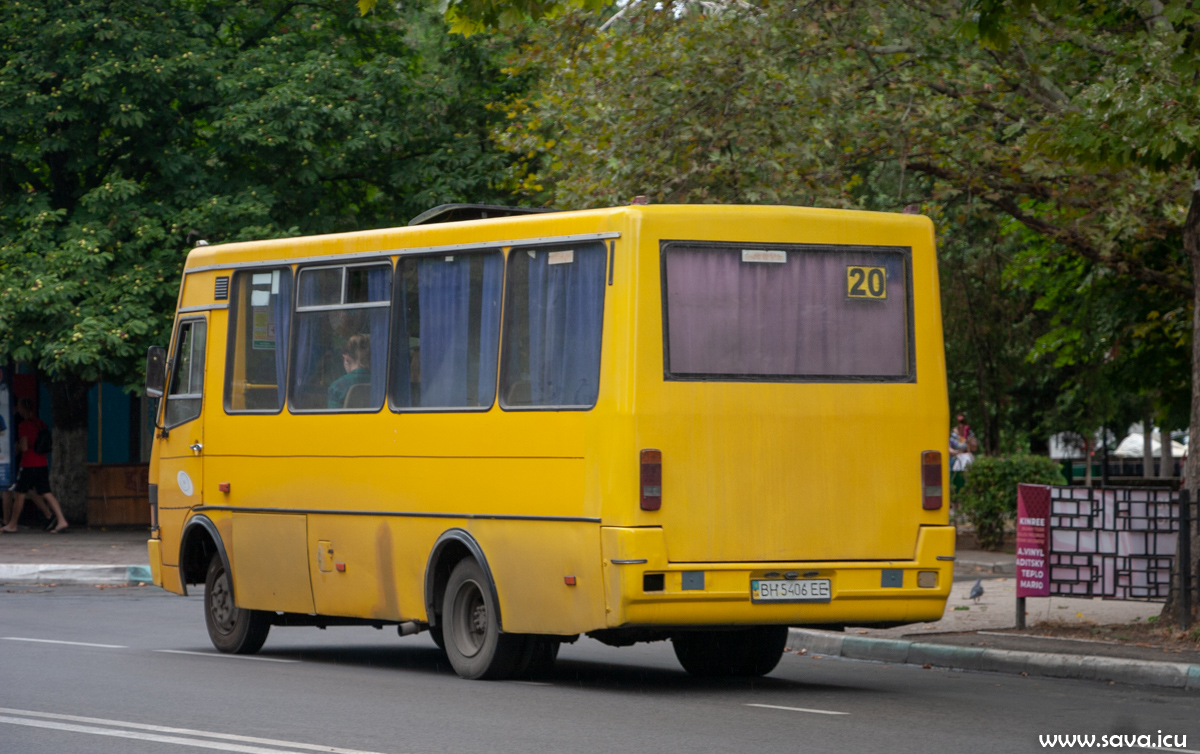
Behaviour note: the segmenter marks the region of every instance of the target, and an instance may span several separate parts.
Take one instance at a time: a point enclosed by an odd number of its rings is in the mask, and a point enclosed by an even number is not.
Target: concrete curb
[[[1102,681],[1183,689],[1200,692],[1200,665],[1081,655],[990,649],[844,635],[838,632],[791,628],[788,645],[793,649],[805,649],[812,654],[899,664],[927,665],[946,668],[1019,674],[1024,673],[1033,676]]]
[[[969,559],[964,559],[955,561],[955,568],[961,572],[972,571],[979,574],[990,573],[996,575],[1012,575],[1016,573],[1015,562],[999,561],[989,561]]]
[[[84,565],[62,564],[0,564],[0,585],[115,585],[134,585],[140,583],[150,584],[152,580],[149,566],[137,565]]]

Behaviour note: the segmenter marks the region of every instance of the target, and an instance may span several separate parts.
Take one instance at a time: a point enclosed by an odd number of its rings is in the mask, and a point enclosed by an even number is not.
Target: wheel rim
[[[214,581],[209,600],[209,610],[214,624],[219,631],[224,634],[232,633],[234,627],[237,609],[233,601],[231,591],[228,584],[227,572],[222,571]]]
[[[487,606],[480,588],[474,581],[467,581],[462,584],[455,596],[453,605],[452,624],[456,648],[466,657],[473,657],[481,650],[485,642],[490,619]]]

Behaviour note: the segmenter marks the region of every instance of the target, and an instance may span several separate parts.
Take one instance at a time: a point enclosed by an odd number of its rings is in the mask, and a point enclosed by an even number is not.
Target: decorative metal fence
[[[1077,597],[1098,597],[1117,600],[1166,601],[1170,595],[1172,562],[1177,555],[1180,523],[1179,493],[1164,489],[1130,488],[1094,488],[1051,486],[1049,566],[1050,594]]]

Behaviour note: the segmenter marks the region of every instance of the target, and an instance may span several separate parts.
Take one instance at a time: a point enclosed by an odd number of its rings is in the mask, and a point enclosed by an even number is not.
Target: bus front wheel
[[[503,679],[513,674],[524,655],[525,644],[523,636],[502,633],[494,607],[496,600],[485,573],[476,561],[466,558],[455,566],[447,584],[443,601],[442,626],[446,654],[457,674],[465,679]]]
[[[207,571],[204,604],[207,630],[214,646],[223,653],[240,654],[253,654],[259,651],[265,642],[271,626],[268,614],[262,611],[239,608],[234,602],[230,576],[218,554],[214,554]]]
[[[755,677],[767,674],[779,663],[786,645],[788,630],[786,626],[766,626],[747,629],[720,631],[698,631],[681,633],[673,637],[672,642],[677,659],[689,674],[701,677]]]

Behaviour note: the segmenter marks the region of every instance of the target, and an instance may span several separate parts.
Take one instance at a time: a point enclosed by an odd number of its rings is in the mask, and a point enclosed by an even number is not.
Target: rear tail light
[[[923,451],[921,458],[921,469],[923,508],[927,510],[937,510],[942,508],[943,504],[942,469],[942,455],[940,451]]]
[[[662,456],[661,451],[654,449],[643,449],[640,453],[640,506],[642,510],[652,511],[660,509],[662,500]]]

